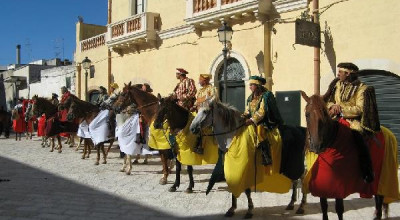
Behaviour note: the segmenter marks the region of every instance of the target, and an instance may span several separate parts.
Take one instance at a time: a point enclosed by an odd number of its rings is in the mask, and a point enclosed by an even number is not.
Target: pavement
[[[212,192],[206,196],[205,191],[213,166],[194,166],[195,189],[193,194],[186,194],[184,191],[188,185],[188,176],[183,172],[181,184],[177,192],[167,192],[175,177],[170,175],[167,185],[159,185],[159,180],[162,176],[160,158],[156,156],[152,157],[147,165],[142,164],[134,165],[131,176],[119,172],[123,162],[119,157],[119,150],[114,146],[109,154],[107,164],[94,165],[96,155],[93,151],[89,159],[81,160],[81,151],[77,152],[65,145],[62,153],[49,152],[49,148],[41,148],[39,138],[35,137],[31,140],[16,141],[12,138],[6,139],[0,136],[0,219],[136,219],[229,219],[222,216],[231,206],[231,198],[225,183],[217,183]],[[294,211],[286,211],[285,207],[290,201],[291,192],[286,194],[258,193],[251,193],[255,207],[253,219],[322,219],[318,198],[309,195],[305,215],[296,215]],[[373,219],[374,207],[374,199],[361,199],[356,193],[345,199],[345,208],[344,219]],[[236,214],[232,219],[242,219],[247,209],[247,200],[244,194],[238,198],[238,208]],[[400,219],[400,203],[396,202],[390,205],[389,219]],[[329,200],[329,219],[337,219],[334,208],[334,200]],[[295,210],[298,206],[298,201]]]

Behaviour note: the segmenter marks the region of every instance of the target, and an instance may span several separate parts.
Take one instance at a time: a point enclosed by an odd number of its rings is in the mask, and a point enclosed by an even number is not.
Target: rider
[[[101,86],[99,87],[100,91],[100,94],[97,99],[95,103],[96,105],[100,107],[101,106],[102,106],[104,101],[108,99],[109,97],[107,93],[107,89],[105,87]]]
[[[193,105],[194,105],[196,92],[196,88],[194,80],[189,78],[186,76],[188,73],[185,69],[181,68],[177,68],[176,77],[176,78],[180,80],[180,81],[177,85],[174,90],[174,94],[173,95],[178,99],[177,104],[184,108],[188,110],[190,110]]]
[[[52,92],[51,102],[52,104],[57,106],[59,104],[58,95],[59,94],[53,93]]]
[[[18,134],[20,134],[19,136],[19,140],[21,140],[21,132],[22,133],[26,131],[26,124],[24,118],[23,105],[23,97],[22,97],[18,99],[16,104],[14,108],[16,110],[16,114],[20,115],[19,116],[18,119],[13,119],[13,130]],[[16,136],[16,142],[17,140],[17,135]]]
[[[247,100],[247,107],[244,116],[246,119],[245,124],[258,126],[256,130],[260,149],[262,150],[263,165],[272,165],[272,173],[279,173],[280,165],[280,158],[273,163],[271,153],[275,152],[281,152],[281,138],[278,126],[282,125],[283,121],[278,109],[275,98],[272,92],[265,88],[266,79],[259,76],[251,76],[249,80],[250,88],[252,93]]]

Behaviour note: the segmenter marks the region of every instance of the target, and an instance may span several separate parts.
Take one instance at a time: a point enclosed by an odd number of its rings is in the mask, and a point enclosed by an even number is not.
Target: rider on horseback
[[[281,144],[279,143],[280,135],[278,128],[279,125],[284,124],[276,104],[275,98],[272,92],[265,88],[266,79],[259,76],[251,76],[249,80],[250,88],[252,94],[248,97],[247,102],[247,107],[244,116],[246,119],[245,125],[253,125],[257,126],[257,133],[259,145],[262,151],[263,159],[263,165],[273,165],[273,171],[277,171],[279,174],[280,164],[277,163],[275,167],[273,161],[272,162],[271,150],[275,151],[280,149]],[[276,149],[270,149],[272,148],[278,148]]]
[[[193,79],[191,79],[186,76],[188,73],[185,69],[179,68],[177,68],[176,77],[176,78],[180,80],[180,81],[177,85],[174,90],[174,94],[173,95],[178,99],[177,104],[188,110],[190,110],[193,105],[194,105],[196,93],[196,87]]]

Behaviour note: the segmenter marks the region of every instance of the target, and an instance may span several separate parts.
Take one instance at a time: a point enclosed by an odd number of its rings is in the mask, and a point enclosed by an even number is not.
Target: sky
[[[102,25],[106,25],[107,21],[107,0],[0,0],[0,66],[16,63],[16,45],[21,44],[21,63],[24,64],[35,60],[56,58],[73,60],[73,54],[75,49],[76,29],[76,25],[79,15],[83,17],[84,23]]]

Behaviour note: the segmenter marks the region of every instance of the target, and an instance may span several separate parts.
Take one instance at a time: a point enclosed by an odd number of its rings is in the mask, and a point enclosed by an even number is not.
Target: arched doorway
[[[384,126],[390,129],[396,136],[397,140],[400,140],[400,80],[400,76],[387,71],[379,70],[361,70],[359,73],[359,79],[366,84],[374,87],[375,89],[377,104],[379,113],[380,123]],[[397,142],[400,144],[400,141]]]
[[[230,57],[227,61],[227,101],[223,95],[225,89],[224,87],[224,83],[223,64],[219,66],[218,73],[218,80],[219,96],[222,102],[228,103],[236,107],[238,110],[243,112],[245,109],[245,84],[243,79],[246,78],[245,71],[241,63],[235,58]]]

